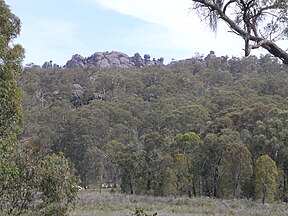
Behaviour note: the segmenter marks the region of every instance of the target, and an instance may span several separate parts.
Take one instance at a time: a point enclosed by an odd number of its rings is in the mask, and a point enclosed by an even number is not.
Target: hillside
[[[117,191],[134,194],[146,194],[158,196],[179,195],[230,198],[254,197],[266,200],[284,199],[287,195],[288,159],[288,67],[279,63],[276,59],[268,55],[258,58],[254,56],[246,58],[231,58],[225,57],[202,60],[195,57],[189,60],[174,62],[168,65],[157,64],[146,67],[110,67],[104,68],[87,65],[69,68],[46,68],[33,67],[25,69],[19,82],[24,92],[24,104],[26,123],[19,138],[27,139],[47,152],[63,152],[73,163],[84,187],[111,184]],[[256,171],[266,163],[277,172],[269,183],[274,191],[264,194],[257,189],[264,187],[257,179],[264,176]],[[269,160],[259,160],[268,154]]]

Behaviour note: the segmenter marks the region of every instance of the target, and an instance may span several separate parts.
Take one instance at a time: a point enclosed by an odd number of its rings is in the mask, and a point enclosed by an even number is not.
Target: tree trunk
[[[130,190],[130,194],[134,195],[134,188],[132,182],[131,181],[133,180],[130,180],[129,184]]]
[[[202,0],[192,0],[201,4],[207,8],[211,11],[216,11],[218,14],[220,19],[221,19],[226,22],[233,31],[235,33],[245,39],[249,38],[248,42],[248,46],[250,40],[255,42],[258,44],[254,45],[245,47],[245,56],[249,56],[251,49],[255,49],[261,47],[265,49],[274,56],[279,58],[280,59],[281,59],[284,64],[288,64],[288,53],[276,45],[273,41],[269,40],[264,40],[266,39],[259,37],[256,33],[256,36],[254,33],[254,35],[249,32],[248,32],[240,26],[232,19],[225,14],[225,8],[224,10],[212,1]],[[227,5],[228,5],[234,1],[230,1]]]
[[[265,45],[261,46],[264,48],[270,53],[274,56],[280,58],[284,64],[288,64],[288,53],[283,50],[274,43],[272,41],[268,41]]]
[[[263,189],[263,190],[262,204],[264,204],[266,200],[266,195],[267,191],[265,186]]]
[[[214,175],[214,179],[212,180],[214,180],[213,185],[213,196],[216,197],[218,196],[218,186],[217,188],[218,184],[218,167],[216,167]]]

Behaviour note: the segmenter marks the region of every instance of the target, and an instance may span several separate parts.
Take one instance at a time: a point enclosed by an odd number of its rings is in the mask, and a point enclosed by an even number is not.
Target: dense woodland
[[[44,69],[37,67],[25,68],[19,81],[23,91],[23,105],[25,116],[25,124],[19,137],[20,140],[25,140],[45,153],[63,153],[72,163],[83,187],[99,187],[105,183],[115,185],[114,190],[123,193],[160,196],[205,196],[223,198],[256,198],[264,202],[279,199],[286,200],[288,189],[288,68],[273,57],[266,55],[258,58],[254,56],[245,58],[225,57],[203,60],[196,57],[189,60],[174,62],[166,66],[151,66],[143,68],[125,68],[99,69],[91,66],[75,69]]]

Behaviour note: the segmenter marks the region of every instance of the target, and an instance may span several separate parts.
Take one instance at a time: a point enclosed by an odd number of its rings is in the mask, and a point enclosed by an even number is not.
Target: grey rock
[[[144,62],[145,66],[148,66],[157,64],[158,63],[154,61],[155,59],[155,57],[153,61],[150,60],[150,58],[151,58],[149,54],[145,54],[144,57]]]
[[[148,66],[153,65],[162,65],[164,64],[163,60],[165,59],[161,58],[156,61],[154,57],[153,60],[149,60],[151,58],[149,54],[145,54],[143,60],[139,53],[135,53],[134,56],[130,57],[126,54],[121,52],[115,51],[111,51],[113,52],[96,52],[94,53],[90,56],[85,58],[82,56],[78,54],[73,55],[71,59],[68,61],[64,67],[70,68],[83,67],[86,65],[91,65],[102,68],[121,67],[119,68],[139,67],[139,68]]]
[[[50,62],[46,61],[42,66],[42,68],[48,69],[52,69],[53,67],[52,60],[48,61]]]
[[[72,95],[73,96],[78,98],[82,96],[84,93],[84,88],[79,84],[73,84]]]
[[[108,53],[104,56],[109,59],[112,58],[118,58],[118,53],[114,51],[110,52],[112,53]]]
[[[217,58],[214,51],[210,51],[210,52],[204,59],[205,61],[209,61],[209,60]]]
[[[129,59],[129,56],[128,55],[124,53],[118,52],[118,57],[121,58],[123,57]]]
[[[84,67],[84,62],[80,61],[77,61],[76,59],[72,59],[68,61],[67,62],[65,66],[68,68],[79,68]]]
[[[139,53],[135,53],[133,57],[131,57],[131,61],[133,62],[135,66],[140,68],[145,66],[144,62],[140,54]]]
[[[102,68],[110,68],[110,65],[107,59],[105,58],[103,58],[99,63],[99,67]]]
[[[60,68],[60,66],[59,65],[54,63],[53,66],[53,68]]]
[[[145,54],[144,57],[145,60],[150,60],[150,58],[151,58],[149,54]]]
[[[157,60],[157,65],[164,65],[164,58],[162,56],[161,58]]]
[[[36,65],[32,62],[25,64],[25,67],[28,68],[34,67]],[[45,63],[44,62],[44,64],[45,64]]]
[[[103,53],[97,52],[95,53],[89,57],[87,58],[89,59],[88,62],[91,63],[101,61],[104,57]]]
[[[72,57],[72,59],[76,60],[77,61],[84,61],[85,58],[82,56],[78,54],[74,54]]]
[[[127,67],[130,63],[130,60],[128,56],[128,58],[124,57],[120,57],[119,61],[120,59],[120,64],[123,65],[127,65]]]
[[[108,58],[108,61],[110,65],[110,67],[121,67],[121,63],[119,59],[118,58],[118,57],[114,58]]]
[[[59,91],[57,90],[55,90],[51,93],[54,95],[58,95],[59,93]]]

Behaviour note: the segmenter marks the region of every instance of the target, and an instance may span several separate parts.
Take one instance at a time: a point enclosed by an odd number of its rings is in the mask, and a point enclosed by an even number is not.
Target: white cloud
[[[196,16],[189,13],[191,5],[191,0],[144,0],[146,1],[140,0],[89,0],[100,4],[104,8],[114,10],[120,13],[132,16],[151,23],[157,24],[171,28],[176,29],[180,29],[184,30],[187,29],[187,24],[191,24],[191,20],[194,21],[198,21]],[[203,25],[199,23],[193,23],[197,25],[197,29]]]
[[[180,20],[184,21],[187,17],[191,4],[191,0],[177,0],[179,1],[171,0],[144,0],[146,1],[140,0],[91,0],[99,3],[105,8],[114,10],[124,14],[130,15],[149,22],[166,26],[170,27],[173,26],[178,26],[182,23],[178,21]]]
[[[215,50],[216,54],[223,55],[227,54],[230,55],[242,55],[242,40],[231,33],[226,32],[229,30],[226,26],[222,24],[219,29],[220,30],[215,37],[215,34],[211,32],[207,25],[199,20],[195,12],[190,10],[192,5],[190,0],[144,0],[89,0],[101,5],[105,9],[113,10],[123,14],[135,17],[144,21],[167,27],[171,30],[162,33],[158,31],[160,44],[163,44],[162,36],[167,42],[167,46],[186,52],[191,50],[191,55],[197,52],[205,52],[204,55],[211,50]],[[146,32],[146,35],[151,35],[151,32]]]

